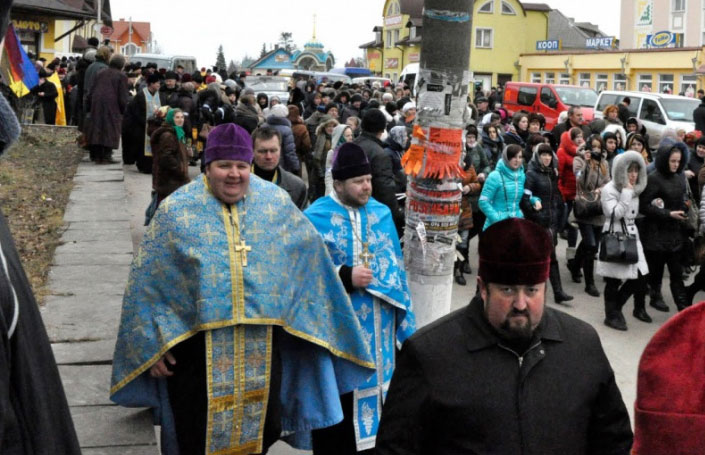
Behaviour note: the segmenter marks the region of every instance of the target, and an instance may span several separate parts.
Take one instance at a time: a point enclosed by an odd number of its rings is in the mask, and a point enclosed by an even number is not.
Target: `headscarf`
[[[185,137],[185,133],[182,126],[177,126],[174,121],[174,117],[177,112],[183,112],[179,109],[170,109],[167,114],[165,119],[166,123],[172,127],[176,132],[179,142],[184,143],[186,142]]]
[[[405,147],[406,139],[406,126],[396,126],[391,129],[389,133],[393,141],[403,148]]]

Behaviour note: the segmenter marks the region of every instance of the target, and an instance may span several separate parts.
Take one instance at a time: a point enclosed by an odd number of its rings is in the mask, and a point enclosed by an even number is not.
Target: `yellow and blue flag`
[[[6,33],[4,44],[2,51],[3,55],[1,60],[0,71],[6,83],[19,98],[29,94],[31,89],[39,84],[39,76],[33,64],[22,47],[19,38],[11,24]]]

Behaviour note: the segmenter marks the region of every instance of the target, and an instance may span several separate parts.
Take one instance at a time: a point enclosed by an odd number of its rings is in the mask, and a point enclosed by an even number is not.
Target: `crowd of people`
[[[640,120],[626,116],[629,98],[605,109],[604,118],[585,125],[580,107],[571,107],[549,133],[543,115],[520,111],[510,117],[501,104],[501,91],[477,93],[467,109],[464,139],[462,195],[454,281],[466,287],[472,257],[478,255],[477,290],[469,305],[417,331],[400,242],[404,226],[404,208],[397,201],[408,182],[400,162],[409,145],[417,109],[409,86],[292,80],[288,100],[252,91],[245,73],[227,74],[218,68],[188,72],[132,62],[93,41],[78,61],[49,63],[48,71],[65,69],[67,111],[95,165],[117,163],[112,152],[122,146],[122,162],[152,176],[152,201],[145,214],[148,230],[133,263],[124,302],[113,367],[111,398],[120,405],[156,408],[163,453],[265,453],[278,438],[316,454],[449,454],[472,452],[629,454],[634,441],[629,418],[612,370],[593,327],[545,305],[547,282],[558,305],[575,299],[564,291],[557,251],[566,239],[566,270],[573,282],[584,282],[585,295],[604,298],[605,325],[618,330],[628,330],[621,308],[633,297],[635,319],[650,323],[645,297],[656,311],[670,311],[662,295],[663,270],[668,266],[670,289],[678,311],[689,307],[696,292],[705,288],[705,271],[687,287],[683,278],[698,261],[693,240],[705,225],[705,203],[698,213],[705,176],[705,137],[669,131],[654,152]],[[615,230],[635,238],[635,260],[619,264],[601,255],[601,237]],[[637,430],[636,447],[648,447],[654,434]],[[202,174],[191,181],[189,167],[201,165]],[[477,236],[477,251],[469,244]]]

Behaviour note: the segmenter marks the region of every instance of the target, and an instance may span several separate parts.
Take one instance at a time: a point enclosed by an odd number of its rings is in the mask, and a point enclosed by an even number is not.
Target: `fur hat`
[[[206,165],[213,161],[220,160],[244,161],[251,164],[253,157],[253,149],[251,136],[245,129],[232,123],[227,123],[218,126],[213,129],[208,136],[207,145],[204,153]]]
[[[674,316],[659,329],[648,344],[642,354],[638,371],[634,421],[635,427],[633,455],[688,455],[702,452],[705,445],[705,355],[705,303],[700,303]]]
[[[385,130],[387,124],[387,120],[384,114],[378,109],[369,109],[364,115],[362,119],[361,128],[364,131],[369,132],[375,134],[381,132]]]
[[[282,104],[278,104],[269,109],[270,114],[276,117],[282,118],[286,118],[288,116],[289,112],[288,107]]]
[[[334,180],[345,180],[365,175],[371,174],[371,167],[367,157],[364,151],[359,145],[352,143],[345,143],[339,147],[334,160],[332,170],[332,175]]]
[[[479,275],[485,284],[492,283],[511,285],[533,285],[546,282],[549,276],[550,258],[552,247],[552,240],[547,230],[534,222],[519,218],[509,218],[493,224],[486,229],[480,239],[479,248]]]

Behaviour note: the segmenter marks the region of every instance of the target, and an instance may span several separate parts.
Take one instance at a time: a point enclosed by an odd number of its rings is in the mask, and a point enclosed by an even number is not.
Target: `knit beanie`
[[[546,229],[531,221],[519,218],[509,218],[493,224],[487,228],[480,238],[479,249],[479,275],[485,284],[490,283],[509,285],[533,285],[543,283],[548,279],[552,246],[552,240]]]
[[[632,455],[689,455],[702,453],[705,446],[705,301],[676,314],[658,330],[646,347],[641,357],[637,380],[637,396],[635,404],[635,435]]]
[[[215,127],[209,134],[205,151],[205,165],[217,160],[226,160],[241,161],[251,163],[253,158],[252,140],[250,134],[243,128],[232,123],[227,123]]]
[[[365,175],[371,174],[371,166],[364,151],[359,145],[352,143],[345,143],[338,148],[332,167],[332,175],[334,180],[345,180]]]

